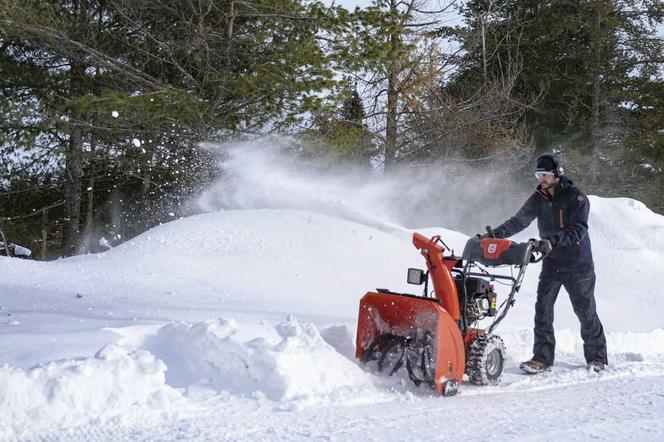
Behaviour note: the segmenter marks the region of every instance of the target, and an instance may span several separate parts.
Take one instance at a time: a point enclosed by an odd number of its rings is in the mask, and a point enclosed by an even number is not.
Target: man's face
[[[547,190],[553,187],[558,183],[560,179],[556,177],[554,173],[548,172],[536,172],[536,176],[540,184],[542,189]]]

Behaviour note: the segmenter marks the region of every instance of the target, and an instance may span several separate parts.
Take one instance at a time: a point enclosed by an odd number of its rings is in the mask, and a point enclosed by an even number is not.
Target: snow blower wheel
[[[499,336],[490,334],[478,336],[469,347],[468,359],[466,368],[470,383],[478,385],[496,385],[500,383],[503,371],[506,351],[503,341]]]

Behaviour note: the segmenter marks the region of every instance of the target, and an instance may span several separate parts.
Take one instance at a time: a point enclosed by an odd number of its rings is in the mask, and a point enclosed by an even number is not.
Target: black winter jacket
[[[505,238],[524,230],[536,217],[540,237],[551,242],[553,250],[543,261],[543,271],[573,271],[577,272],[590,270],[594,267],[590,239],[588,233],[588,217],[590,204],[586,195],[574,185],[570,179],[563,176],[555,188],[553,198],[539,186],[522,207],[513,217],[494,229],[495,235],[501,238]]]

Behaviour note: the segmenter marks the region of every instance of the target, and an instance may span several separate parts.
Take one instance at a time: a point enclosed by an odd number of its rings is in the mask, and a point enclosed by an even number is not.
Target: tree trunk
[[[47,254],[48,229],[48,210],[46,207],[42,212],[42,223],[41,236],[42,240],[41,255],[41,260],[46,260]]]
[[[398,56],[399,36],[396,24],[392,29],[390,36],[391,51],[390,52],[390,60],[388,68],[387,107],[386,135],[384,153],[384,171],[390,169],[396,160],[397,132],[398,96],[398,75],[399,63]],[[396,15],[397,4],[396,0],[391,0],[391,11]]]
[[[87,195],[86,219],[85,221],[85,238],[86,242],[85,246],[86,252],[90,251],[92,247],[93,218],[94,210],[95,167],[96,144],[94,134],[92,132],[90,143],[89,169],[90,173],[88,182]]]
[[[601,65],[602,39],[596,36],[593,39],[593,44],[592,48],[593,53],[592,80],[591,117],[592,145],[597,145],[601,136],[600,130],[601,104],[602,97],[601,94]],[[602,27],[601,12],[597,9],[595,10],[596,18],[596,31],[599,32]]]
[[[595,73],[593,77],[593,81],[592,102],[591,106],[592,112],[592,132],[593,144],[597,143],[601,134],[600,133],[600,125],[601,91],[601,83],[600,74]]]
[[[80,123],[82,118],[79,111],[74,108],[70,112],[70,133],[68,145],[65,154],[66,165],[64,181],[65,214],[63,239],[64,255],[69,256],[74,255],[80,252],[80,228],[81,202],[83,181],[82,177],[83,133]],[[75,97],[79,95],[84,80],[85,68],[81,63],[70,61],[70,96]]]
[[[233,37],[234,26],[234,22],[236,15],[234,5],[234,1],[232,1],[230,5],[230,11],[226,17],[225,33],[226,43],[225,63],[226,65],[226,76],[230,75],[230,71],[231,61],[230,53],[231,41]]]
[[[65,199],[65,217],[64,234],[63,238],[65,255],[70,256],[79,252],[80,230],[80,212],[82,189],[82,152],[83,144],[81,127],[73,126],[70,133],[69,144],[66,153],[66,163],[64,193]]]
[[[83,131],[81,127],[82,114],[74,103],[69,111],[69,122],[70,126],[69,141],[65,154],[66,164],[64,182],[65,214],[63,239],[64,255],[69,256],[80,253],[80,245],[81,203],[83,180],[82,174],[83,152]],[[80,96],[85,93],[84,83],[85,79],[85,64],[73,58],[68,61],[70,65],[69,80],[69,98],[72,99]],[[76,17],[82,29],[86,19],[87,4],[82,1],[73,1]]]
[[[384,169],[387,170],[392,167],[396,160],[397,130],[397,117],[398,95],[396,80],[397,75],[395,71],[390,71],[388,79],[387,119],[384,155],[385,155]]]
[[[480,14],[481,25],[481,29],[482,51],[483,74],[484,82],[486,83],[488,82],[487,65],[486,47],[485,24],[485,13]]]

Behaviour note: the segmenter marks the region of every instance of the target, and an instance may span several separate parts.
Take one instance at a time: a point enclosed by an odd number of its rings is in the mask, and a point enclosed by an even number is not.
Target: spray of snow
[[[386,230],[397,229],[401,226],[416,228],[438,225],[472,234],[489,222],[500,222],[512,214],[531,189],[521,189],[512,182],[505,170],[489,170],[461,163],[412,168],[397,169],[386,175],[364,170],[344,169],[298,158],[293,154],[289,138],[271,137],[229,145],[206,144],[207,148],[217,150],[222,158],[220,166],[224,172],[223,177],[203,194],[196,203],[200,210],[270,208],[303,209],[359,222]],[[488,187],[496,188],[496,183],[500,183],[500,192],[485,192]]]

